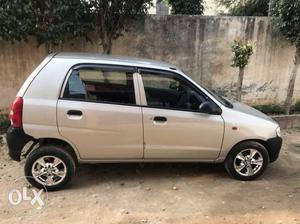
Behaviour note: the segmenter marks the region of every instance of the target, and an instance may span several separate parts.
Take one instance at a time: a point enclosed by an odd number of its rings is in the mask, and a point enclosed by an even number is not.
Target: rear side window
[[[122,104],[136,104],[135,97],[133,79],[133,71],[129,70],[122,69],[90,67],[82,68],[77,69],[73,70],[68,79],[64,92],[63,97],[64,99],[88,101],[99,102],[104,102]]]

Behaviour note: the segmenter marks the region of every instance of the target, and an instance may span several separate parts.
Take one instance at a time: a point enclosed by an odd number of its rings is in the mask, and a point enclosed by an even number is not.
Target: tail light
[[[21,128],[22,126],[22,115],[23,105],[23,101],[22,97],[17,97],[13,102],[11,106],[10,113],[9,118],[10,116],[11,125],[12,127],[17,128]]]

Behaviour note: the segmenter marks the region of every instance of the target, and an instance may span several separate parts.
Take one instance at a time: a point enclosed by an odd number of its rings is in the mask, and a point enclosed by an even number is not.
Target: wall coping
[[[292,114],[288,115],[272,115],[269,117],[276,118],[283,118],[296,117],[300,117],[300,114]]]
[[[300,128],[300,114],[295,114],[291,115],[277,115],[271,116],[277,123],[278,121],[278,123],[282,129],[295,128]]]

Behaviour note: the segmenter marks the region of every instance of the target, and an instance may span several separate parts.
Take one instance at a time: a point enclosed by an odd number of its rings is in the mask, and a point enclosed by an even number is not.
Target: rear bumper
[[[23,148],[29,141],[33,140],[33,138],[25,133],[22,128],[16,128],[10,127],[7,132],[6,139],[7,137],[7,143],[9,151],[9,155],[11,158],[12,159],[16,161],[20,161],[21,157],[21,153]]]
[[[273,162],[277,160],[282,146],[282,138],[280,137],[277,137],[269,139],[267,141],[269,152],[270,162]]]

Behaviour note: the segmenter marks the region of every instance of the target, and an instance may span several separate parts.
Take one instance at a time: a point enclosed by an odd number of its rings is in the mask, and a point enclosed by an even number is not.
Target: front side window
[[[198,91],[186,81],[179,78],[172,74],[166,74],[154,73],[152,74],[147,72],[143,73],[142,71],[142,76],[146,97],[148,107],[149,106],[161,108],[171,109],[175,109],[193,111],[199,111],[199,107],[202,102],[206,101],[206,97]]]
[[[103,102],[123,104],[135,104],[135,97],[133,79],[133,71],[120,70],[111,68],[107,68],[89,67],[85,68],[83,67],[72,71],[66,84],[65,90],[63,95],[63,99],[82,100],[98,102]]]

